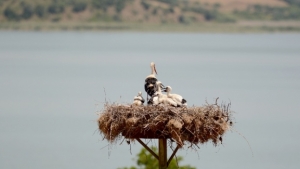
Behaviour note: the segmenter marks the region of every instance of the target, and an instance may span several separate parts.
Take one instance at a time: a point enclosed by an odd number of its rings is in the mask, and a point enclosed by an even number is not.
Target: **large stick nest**
[[[105,103],[103,112],[100,115],[98,122],[100,133],[102,133],[107,140],[111,142],[122,138],[122,136],[133,139],[136,138],[170,138],[176,141],[179,146],[183,146],[185,141],[194,144],[201,144],[211,140],[215,145],[222,141],[222,136],[230,127],[231,123],[231,117],[230,104],[226,105],[218,105],[217,100],[215,104],[209,104],[199,107],[172,107],[167,105],[149,106],[135,106],[111,104]]]

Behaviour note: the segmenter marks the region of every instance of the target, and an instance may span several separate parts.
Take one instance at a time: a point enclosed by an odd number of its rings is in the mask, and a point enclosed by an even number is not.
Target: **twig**
[[[104,149],[106,147],[110,145],[108,143],[107,145],[101,148],[100,150]]]
[[[130,146],[130,153],[132,156],[131,145],[132,144],[129,144]]]
[[[124,137],[120,144],[118,145],[121,145],[125,139],[125,137]]]
[[[253,152],[250,144],[246,138],[247,137],[245,137],[235,129],[232,127],[231,129],[233,130],[245,139],[252,153],[252,157],[254,157],[254,153]]]
[[[218,96],[215,101],[215,105],[217,105],[217,102],[219,98]]]
[[[105,103],[107,103],[106,96],[106,91],[104,87],[103,87],[105,95]]]

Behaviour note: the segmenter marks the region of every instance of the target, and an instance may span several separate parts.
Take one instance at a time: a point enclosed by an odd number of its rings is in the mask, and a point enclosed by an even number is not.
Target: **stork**
[[[147,101],[148,99],[148,94],[151,98],[154,94],[158,89],[156,84],[157,80],[156,76],[155,76],[157,73],[156,69],[155,64],[156,63],[152,62],[150,63],[151,73],[151,74],[146,77],[145,81],[144,88],[147,94]],[[161,84],[161,87],[164,89],[165,88],[163,84]]]
[[[133,101],[132,105],[140,106],[143,105],[143,104],[145,101],[143,97],[142,98],[142,93],[140,92],[138,92],[138,95],[134,97],[134,101]]]
[[[169,98],[165,95],[160,92],[157,92],[158,100],[159,103],[166,104],[176,107],[179,105],[173,100],[174,99]]]
[[[156,84],[157,89],[158,89],[155,93],[150,99],[148,102],[148,104],[150,104],[157,105],[161,103],[163,104],[167,104],[177,107],[177,103],[173,100],[172,99],[167,97],[167,95],[162,94],[161,89],[161,85],[163,84],[159,81],[157,81]]]
[[[161,84],[163,84],[159,81],[156,81],[155,86],[155,87],[157,90],[151,97],[147,103],[150,105],[158,105],[159,104],[158,99],[158,93],[161,93]]]
[[[166,89],[167,93],[167,97],[170,98],[176,102],[178,107],[185,106],[187,106],[187,102],[181,95],[175,94],[173,94],[169,93],[173,90],[172,89],[170,86],[167,86]]]

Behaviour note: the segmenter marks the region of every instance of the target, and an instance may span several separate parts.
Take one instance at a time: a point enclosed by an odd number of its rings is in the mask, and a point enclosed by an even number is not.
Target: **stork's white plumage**
[[[157,90],[152,96],[149,100],[148,103],[150,105],[158,105],[159,104],[158,97],[158,93],[161,93],[161,85],[162,83],[160,81],[156,81],[155,86],[155,87]]]
[[[161,93],[162,92],[157,92],[158,100],[159,104],[166,104],[173,105],[171,106],[177,107],[178,104],[172,99],[167,97],[168,96]]]
[[[162,95],[161,88],[162,83],[159,81],[157,81],[156,84],[157,89],[158,89],[153,96],[149,101],[148,104],[158,105],[159,104],[168,104],[176,107],[177,105],[177,103],[173,100],[172,99],[167,97],[167,95],[163,94]]]
[[[175,94],[171,94],[172,88],[169,86],[167,86],[166,89],[167,93],[167,97],[172,99],[173,100],[177,103],[177,106],[187,106],[187,102],[181,95]]]
[[[158,93],[160,92],[154,92],[156,93],[152,96],[148,102],[149,105],[158,105],[159,104],[158,97]]]
[[[145,101],[143,97],[142,98],[142,93],[140,92],[138,92],[138,95],[134,97],[134,101],[133,101],[132,105],[140,106],[143,105],[143,104]]]

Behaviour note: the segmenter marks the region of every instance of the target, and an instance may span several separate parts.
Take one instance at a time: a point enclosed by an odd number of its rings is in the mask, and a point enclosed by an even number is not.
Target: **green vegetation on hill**
[[[300,20],[300,0],[284,0],[289,6],[283,7],[256,5],[249,5],[246,10],[241,10],[237,9],[231,12],[222,12],[222,6],[219,4],[204,4],[197,1],[179,0],[124,0],[46,0],[42,1],[34,0],[0,0],[1,5],[0,10],[2,17],[0,17],[0,21],[13,21],[28,20],[51,21],[57,22],[61,20],[82,21],[98,21],[105,22],[112,21],[135,22],[172,23],[180,23],[187,24],[193,22],[203,22],[207,21],[226,22],[234,22],[237,20],[286,20],[284,19]],[[81,14],[82,18],[77,16]]]
[[[248,10],[241,11],[235,10],[233,14],[242,19],[249,20],[300,20],[300,6],[294,5],[293,5],[286,7],[274,7],[258,5],[253,5],[255,6],[250,6],[246,9]]]
[[[228,10],[228,6],[223,3],[204,3],[200,0],[42,0],[0,0],[0,29],[11,27],[12,23],[15,28],[17,23],[21,24],[32,23],[45,23],[49,24],[56,23],[67,24],[65,23],[80,24],[109,24],[114,23],[131,24],[166,25],[164,24],[172,25],[176,24],[185,25],[205,24],[212,23],[234,23],[242,21],[250,21],[254,20],[267,21],[284,21],[289,20],[300,21],[300,0],[277,0],[286,5],[265,5],[249,3],[245,8],[241,8],[237,5]]]
[[[300,0],[282,0],[288,3],[289,4],[293,5],[300,6]]]

